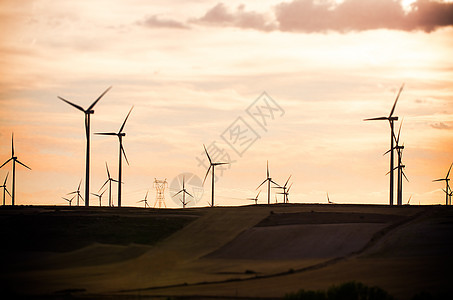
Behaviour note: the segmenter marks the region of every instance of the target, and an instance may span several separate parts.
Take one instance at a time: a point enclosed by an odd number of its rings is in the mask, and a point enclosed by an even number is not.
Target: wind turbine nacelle
[[[391,121],[397,121],[398,120],[398,116],[392,116],[388,118],[390,122]]]
[[[118,135],[123,137],[127,134],[122,132],[118,134]]]
[[[94,114],[94,110],[93,109],[86,112],[88,114]]]

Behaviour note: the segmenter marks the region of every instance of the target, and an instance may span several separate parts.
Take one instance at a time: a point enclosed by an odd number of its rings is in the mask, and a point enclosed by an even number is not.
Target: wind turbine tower
[[[165,192],[165,188],[168,187],[168,183],[167,183],[166,179],[162,180],[157,180],[156,177],[154,183],[154,187],[156,190],[156,199],[155,203],[153,207],[155,208],[157,204],[158,208],[160,208],[164,207],[166,208],[164,192]]]

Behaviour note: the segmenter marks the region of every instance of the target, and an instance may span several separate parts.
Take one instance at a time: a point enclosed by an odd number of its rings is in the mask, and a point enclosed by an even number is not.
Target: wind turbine
[[[276,185],[276,186],[280,186],[275,182],[274,182],[270,176],[269,172],[268,161],[267,162],[267,178],[258,186],[256,190],[262,186],[267,180],[268,184],[268,204],[270,204],[270,184],[272,183]]]
[[[74,195],[77,196],[77,206],[79,206],[79,199],[83,199],[81,200],[84,201],[84,199],[80,193],[81,180],[76,191],[71,192],[66,195],[76,194]]]
[[[72,202],[75,196],[75,195],[70,199],[63,197],[61,198],[65,200],[69,203],[69,206],[72,206]]]
[[[101,206],[102,197],[106,190],[104,190],[101,194],[91,193],[93,195],[99,198],[99,205],[101,208],[102,204]]]
[[[388,117],[381,117],[365,119],[364,121],[381,120],[388,120],[390,125],[391,132],[390,161],[390,190],[389,199],[390,205],[393,205],[394,191],[393,193],[394,187],[394,172],[393,174],[394,168],[394,150],[393,152],[394,146],[393,147],[394,137],[394,121],[395,121],[399,120],[397,116],[393,116],[398,99],[403,89],[404,85],[404,83],[400,88],[392,108]]]
[[[183,198],[179,201],[183,204],[183,209],[189,202],[190,204],[190,201],[186,202],[185,199],[185,194],[187,194],[193,198],[194,198],[185,188],[185,182],[184,177],[183,175],[182,188],[182,189],[175,194],[174,193],[173,197],[181,193]]]
[[[14,150],[13,133],[12,136],[12,153],[11,158],[1,165],[0,168],[1,168],[9,162],[12,161],[12,166],[13,170],[12,175],[12,197],[11,195],[12,201],[12,206],[16,205],[15,204],[15,166],[16,162],[30,170],[32,169],[21,162],[20,162],[16,156],[14,156]],[[6,184],[6,179],[5,182]]]
[[[211,158],[210,157],[204,144],[203,143],[204,149],[205,151],[209,161],[210,165],[206,173],[205,177],[203,181],[203,186],[206,179],[211,168],[212,167],[212,189],[211,206],[212,207],[214,207],[214,193],[215,177],[214,172],[215,174],[215,166],[227,164],[229,164],[230,163],[220,162],[212,162]]]
[[[290,188],[292,187],[292,183],[288,188],[288,190],[283,190],[285,191],[277,194],[282,194],[284,199],[284,203],[289,203],[289,197],[288,199]]]
[[[149,208],[150,206],[148,205],[147,198],[149,190],[146,192],[146,194],[143,200],[138,201],[137,203],[144,202],[145,208],[148,206]]]
[[[112,87],[108,87],[86,110],[80,106],[69,101],[59,96],[57,97],[61,100],[81,111],[85,114],[85,122],[86,144],[86,165],[85,172],[86,170],[85,177],[85,206],[89,206],[89,197],[90,191],[89,193],[90,178],[89,180],[90,174],[90,117],[94,112],[93,108],[97,103]]]
[[[127,134],[123,132],[122,132],[126,123],[127,120],[133,108],[133,105],[132,107],[128,113],[122,125],[117,133],[112,132],[106,133],[95,133],[98,135],[106,135],[117,136],[119,140],[119,161],[118,190],[118,207],[121,207],[121,201],[122,195],[121,191],[122,187],[121,188],[122,176],[122,156],[123,154],[127,164],[129,165],[129,163],[122,144],[122,138]]]
[[[109,184],[109,207],[113,206],[112,205],[111,194],[111,186],[112,182],[118,182],[118,181],[112,178],[109,172],[108,166],[106,161],[105,163],[106,165],[106,167],[108,178],[105,182],[101,187],[99,190],[100,191],[108,182]]]
[[[3,188],[3,205],[4,207],[6,203],[5,202],[5,191],[11,198],[11,195],[7,189],[6,184],[9,173],[10,172],[8,172],[5,178],[4,182],[2,186],[0,186],[0,188]]]
[[[283,192],[281,193],[277,193],[279,194],[283,194],[283,203],[287,203],[288,202],[286,198],[287,196],[287,195],[286,191],[288,182],[292,175],[291,174],[285,183],[284,186],[277,186],[272,188],[279,188],[283,189]]]
[[[446,205],[450,204],[449,203],[449,192],[447,191],[451,190],[449,184],[449,176],[451,169],[453,165],[453,163],[452,163],[449,169],[445,178],[443,178],[437,179],[432,181],[434,182],[441,181],[445,181],[446,183],[446,189],[444,191],[446,194]]]
[[[257,205],[258,197],[261,191],[261,189],[256,196],[255,198],[247,198],[247,200],[251,200],[255,201],[255,205]]]

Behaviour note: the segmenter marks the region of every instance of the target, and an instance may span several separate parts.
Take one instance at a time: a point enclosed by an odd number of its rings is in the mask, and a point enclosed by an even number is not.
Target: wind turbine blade
[[[128,113],[118,133],[121,133],[124,128],[124,127],[129,116],[131,112],[134,107],[133,105],[132,107]]]
[[[258,188],[260,188],[268,179],[265,180],[255,189],[258,190]]]
[[[411,195],[408,200],[407,204],[409,204],[411,200],[412,196],[413,195]]]
[[[388,118],[386,117],[375,117],[377,118],[372,118],[364,119],[364,121],[380,120],[388,120]]]
[[[270,179],[270,182],[280,187],[280,185],[274,181]]]
[[[212,163],[211,159],[204,144],[203,145],[203,146],[207,156],[210,163],[211,165]]]
[[[94,193],[90,193],[93,195],[99,197],[100,195]]]
[[[121,143],[121,150],[128,165],[129,165],[129,164],[125,151],[123,146],[122,145]]]
[[[13,159],[12,158],[8,159],[5,163],[3,163],[0,167],[1,168],[5,165],[10,161]]]
[[[292,182],[291,184],[288,188],[287,192],[288,194],[293,184]]]
[[[184,190],[184,192],[193,198],[194,198],[193,195],[192,195],[188,192]]]
[[[80,189],[80,188],[82,180],[80,180],[77,190],[78,192]]]
[[[105,185],[109,182],[109,179],[107,179],[98,191],[98,192],[103,189]]]
[[[181,193],[182,192],[184,191],[182,190],[178,191],[177,193],[172,196],[173,197],[174,197]]]
[[[220,162],[218,163],[214,163],[212,164],[217,166],[218,165],[222,165],[229,164],[231,163]]]
[[[18,160],[16,160],[16,162],[25,167],[29,169],[30,171],[31,169],[31,168],[27,166]]]
[[[202,186],[203,185],[204,185],[206,179],[208,175],[211,168],[211,164],[208,169],[204,178]]]
[[[146,200],[139,200],[141,201],[137,201],[137,203],[144,202]]]
[[[395,100],[394,104],[390,113],[389,118],[393,115],[397,102],[402,91],[404,87],[404,83],[403,83],[399,90],[398,94]]]
[[[4,187],[5,191],[7,192],[10,197],[12,197],[12,196],[6,187]]]
[[[285,182],[284,186],[285,188],[290,179],[292,175],[290,175],[286,182]]]
[[[12,133],[12,144],[11,142],[12,148],[12,153],[11,151],[12,155],[11,157],[14,157],[14,143],[13,136],[14,138],[14,133]]]
[[[147,196],[149,191],[148,189],[147,192],[145,196],[145,200],[147,200]]]
[[[402,173],[402,174],[407,181],[408,183],[409,181],[407,177],[404,172],[403,170]]]
[[[93,103],[88,107],[87,111],[90,111],[105,94],[113,87],[111,86],[107,88]]]
[[[8,178],[9,172],[8,172],[5,178],[3,186],[4,185],[6,188],[6,183]]]
[[[105,163],[108,176],[109,180],[111,176],[110,175],[107,163],[106,161]]]
[[[77,191],[73,191],[75,192],[71,192],[66,195],[77,194]]]
[[[93,134],[100,135],[107,135],[112,136],[116,136],[119,134],[110,132],[108,133],[95,133]]]
[[[398,134],[396,140],[396,141],[397,146],[399,141],[401,129],[403,122],[403,121],[402,119],[399,127]]]
[[[59,99],[74,107],[79,110],[85,113],[85,111],[82,107],[67,100],[59,96],[58,97]]]
[[[267,178],[269,178],[269,172],[268,159],[267,162]]]
[[[257,199],[261,192],[261,190],[260,190],[255,198]]]
[[[453,162],[450,167],[448,173],[447,171],[446,179],[448,179],[451,169],[453,165]]]
[[[444,181],[446,181],[446,179],[442,178],[444,179],[439,179],[433,180],[433,182]]]

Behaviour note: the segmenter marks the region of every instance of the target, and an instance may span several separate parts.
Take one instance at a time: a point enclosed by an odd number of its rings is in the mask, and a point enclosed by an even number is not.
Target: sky
[[[11,135],[14,131],[15,155],[32,170],[16,166],[16,205],[68,205],[62,198],[76,189],[85,172],[85,138],[83,113],[59,100],[58,95],[86,108],[108,87],[113,87],[96,105],[91,120],[91,192],[97,193],[107,178],[105,166],[107,161],[112,177],[118,178],[118,139],[113,136],[99,136],[92,133],[118,131],[128,111],[134,106],[125,126],[123,143],[130,165],[123,163],[123,206],[140,206],[148,190],[148,203],[153,207],[156,201],[155,178],[168,181],[165,197],[167,207],[180,207],[179,197],[173,197],[184,175],[189,192],[198,194],[190,205],[207,206],[210,199],[210,174],[206,180],[203,193],[198,187],[205,177],[207,162],[203,147],[204,143],[214,160],[232,164],[216,167],[216,206],[246,205],[261,190],[258,203],[267,203],[267,188],[256,189],[266,177],[266,160],[273,180],[282,185],[292,174],[289,200],[293,203],[326,203],[326,193],[334,203],[388,204],[389,156],[384,154],[390,147],[390,129],[387,121],[363,122],[365,118],[388,116],[400,87],[405,83],[394,113],[399,118],[396,129],[403,120],[400,139],[404,144],[403,162],[408,180],[403,187],[403,202],[414,204],[445,204],[444,183],[431,180],[445,177],[453,157],[453,2],[428,0],[300,0],[234,1],[222,2],[201,0],[61,1],[0,1],[0,106],[0,164],[11,157]],[[9,164],[0,169],[0,182],[12,170]],[[271,198],[274,203],[277,190],[273,189]],[[6,186],[11,190],[11,173]],[[94,195],[90,204],[99,205]],[[115,184],[112,192],[115,200],[117,193]]]

